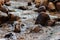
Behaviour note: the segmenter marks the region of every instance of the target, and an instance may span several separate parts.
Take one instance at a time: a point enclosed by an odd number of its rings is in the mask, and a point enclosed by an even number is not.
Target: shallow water
[[[4,37],[4,35],[6,35],[7,33],[13,33],[15,35],[12,38],[14,38],[14,39],[9,39],[9,40],[57,40],[58,38],[60,38],[60,25],[57,25],[53,27],[48,27],[46,28],[46,27],[42,27],[42,29],[43,31],[41,31],[37,33],[29,33],[30,29],[28,29],[26,30],[26,28],[33,28],[33,26],[36,26],[36,25],[34,25],[35,20],[34,19],[36,19],[36,17],[38,16],[38,13],[34,12],[33,9],[32,10],[25,10],[24,12],[23,10],[15,9],[15,7],[22,6],[23,3],[25,7],[27,4],[26,5],[24,3],[21,2],[21,3],[20,2],[14,2],[14,1],[11,1],[11,4],[13,4],[11,6],[8,7],[10,10],[15,10],[15,12],[8,12],[15,15],[15,16],[18,16],[21,17],[22,23],[25,24],[25,26],[21,28],[21,33],[15,33],[11,31],[15,28],[10,25],[9,25],[10,27],[5,27],[6,28],[2,27],[2,28],[0,28],[0,40],[6,40]],[[51,17],[54,18],[54,17]],[[26,3],[26,2],[25,2]],[[8,40],[8,39],[7,40]]]

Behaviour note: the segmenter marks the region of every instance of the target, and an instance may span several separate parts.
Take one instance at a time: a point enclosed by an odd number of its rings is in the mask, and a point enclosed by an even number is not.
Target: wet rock
[[[47,0],[50,2],[55,2],[57,0]]]
[[[15,34],[16,33],[9,33],[5,35],[4,38],[6,38],[10,40],[12,39],[13,40],[17,40],[17,38]]]
[[[60,18],[56,18],[53,20],[60,21]]]
[[[35,2],[34,3],[36,4],[41,2],[41,0],[34,0]]]
[[[6,8],[2,7],[0,7],[0,11],[1,11],[8,14],[8,10]]]
[[[0,24],[6,23],[9,19],[8,17],[2,16],[0,18]]]
[[[54,20],[49,20],[48,22],[48,26],[55,26],[56,21]]]
[[[58,11],[60,10],[60,2],[57,2],[56,5],[57,12]]]
[[[58,40],[60,40],[59,38]]]
[[[40,6],[38,9],[39,14],[41,12],[46,12],[46,7],[44,6]]]
[[[11,0],[1,0],[0,3],[0,11],[7,13],[8,13],[8,10],[4,7],[2,6]]]
[[[18,21],[20,18],[21,17],[15,16],[12,14],[8,14],[4,16],[3,13],[0,15],[0,24],[7,23],[13,23],[14,21]]]
[[[35,24],[41,24],[43,26],[47,26],[47,21],[51,19],[50,18],[49,15],[43,12],[44,13],[40,13],[37,18]]]
[[[11,6],[11,4],[9,3],[4,4],[7,6]]]
[[[21,27],[26,25],[22,24],[21,23]]]
[[[35,2],[35,0],[32,0],[32,2]]]
[[[16,21],[20,19],[21,18],[12,14],[8,14],[9,20],[10,21]]]
[[[52,11],[50,10],[55,11],[56,7],[55,9],[55,5],[51,2],[50,1],[47,7],[48,7],[48,10]]]
[[[31,32],[33,32],[37,33],[42,29],[38,26],[34,27],[36,28],[31,29],[30,33]]]
[[[18,9],[25,10],[29,9],[23,6],[19,6],[21,7],[18,7]]]
[[[15,12],[15,10],[8,10],[8,12]]]
[[[38,8],[40,7],[40,3],[36,3],[35,7]]]
[[[32,5],[31,2],[28,2],[28,6],[31,6]]]
[[[21,31],[20,26],[21,28],[20,23],[16,22],[14,25],[14,30],[12,30],[16,33],[20,33]]]
[[[4,0],[4,4],[7,6],[8,6],[12,5],[10,4],[10,0]]]
[[[41,4],[47,7],[48,3],[49,3],[48,0],[43,0],[45,1],[41,1]]]
[[[9,38],[14,35],[11,33],[8,34],[7,34],[3,37],[5,38]]]
[[[9,26],[7,25],[9,24],[6,23],[2,24],[3,29],[4,28],[7,28]]]

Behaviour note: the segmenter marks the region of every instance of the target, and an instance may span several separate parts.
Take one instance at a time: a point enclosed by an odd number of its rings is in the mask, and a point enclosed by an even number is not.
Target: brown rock
[[[20,17],[16,16],[15,16],[12,14],[8,14],[8,16],[2,16],[1,14],[0,19],[0,24],[6,23],[10,23],[11,24],[15,21],[19,21],[20,19]]]
[[[40,31],[42,29],[38,26],[34,27],[36,28],[31,29],[30,33],[31,32],[35,32],[36,33]]]
[[[55,5],[51,2],[49,2],[48,6],[49,10],[54,10],[55,9]]]
[[[60,10],[60,2],[57,2],[56,5],[57,10]]]
[[[4,16],[0,16],[0,24],[6,23],[9,19],[9,18]]]
[[[8,10],[6,8],[2,7],[0,7],[0,11],[1,11],[8,14]]]
[[[20,33],[21,29],[20,31],[20,23],[16,23],[18,24],[15,24],[15,27],[14,32],[16,33]]]
[[[16,16],[15,16],[12,14],[8,14],[9,20],[10,21],[16,21],[20,19],[20,17]]]
[[[34,7],[39,8],[40,6],[40,2],[36,3],[36,6]]]
[[[48,26],[54,26],[56,21],[54,20],[49,20],[48,22]]]
[[[47,26],[47,21],[51,19],[50,18],[49,15],[44,12],[43,12],[39,14],[36,20],[35,24],[41,24],[43,26]]]

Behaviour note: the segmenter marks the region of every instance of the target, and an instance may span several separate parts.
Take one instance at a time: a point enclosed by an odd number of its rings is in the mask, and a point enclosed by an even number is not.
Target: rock
[[[57,12],[58,11],[60,10],[60,2],[57,2],[56,5]]]
[[[7,34],[3,37],[5,38],[9,38],[14,35],[11,33],[8,34]]]
[[[1,6],[8,2],[11,0],[0,0],[0,7],[3,7]]]
[[[4,16],[3,13],[0,15],[0,24],[7,23],[8,22],[9,23],[13,23],[14,21],[18,21],[20,18],[21,17],[15,16],[12,14],[7,14],[7,16]]]
[[[4,4],[4,0],[0,0],[0,7]]]
[[[25,10],[29,9],[23,6],[19,6],[21,7],[18,7],[18,9]]]
[[[35,0],[32,0],[32,2],[35,2]]]
[[[40,3],[36,3],[35,7],[38,8],[40,7]]]
[[[41,0],[41,4],[47,7],[48,3],[49,3],[48,0],[42,0],[44,1]]]
[[[46,12],[46,7],[44,6],[40,6],[38,9],[38,13],[42,12]]]
[[[34,3],[36,4],[41,2],[41,0],[34,0],[35,2]]]
[[[9,33],[5,35],[4,38],[15,40],[17,40],[17,38],[15,34],[16,33]]]
[[[10,21],[16,21],[20,19],[21,18],[12,14],[8,14],[9,20]]]
[[[11,4],[10,5],[10,0],[4,0],[4,2],[6,6],[10,6]]]
[[[42,29],[38,26],[34,27],[36,28],[31,29],[30,33],[31,32],[33,32],[37,33]]]
[[[41,24],[43,26],[47,26],[47,21],[51,19],[50,18],[49,15],[43,12],[44,13],[40,13],[37,18],[35,22],[35,24]]]
[[[7,6],[8,6],[12,5],[9,3],[4,4]]]
[[[1,11],[8,14],[8,10],[6,8],[2,7],[0,7],[0,11]]]
[[[57,0],[47,0],[50,2],[55,2]]]
[[[7,13],[8,13],[8,10],[4,7],[2,6],[11,0],[0,0],[0,11]]]
[[[3,23],[5,24],[2,24],[3,29],[4,28],[8,28],[8,24],[7,23]]]
[[[60,40],[59,38],[58,40]]]
[[[28,2],[28,6],[31,6],[32,5],[31,2]]]
[[[60,18],[56,18],[53,20],[60,21]]]
[[[57,13],[54,11],[56,9],[52,10],[51,9],[49,13],[51,13],[49,14],[53,16]]]
[[[9,17],[7,16],[8,17],[2,16],[0,16],[0,24],[7,23],[5,22],[9,21]]]
[[[14,30],[12,30],[16,33],[20,33],[21,29],[20,28],[20,23],[18,22],[17,21],[14,25]]]
[[[56,21],[54,20],[49,20],[48,22],[48,26],[55,26]]]
[[[49,2],[48,7],[49,10],[52,11],[50,10],[55,11],[55,9],[56,9],[54,4],[51,2]]]

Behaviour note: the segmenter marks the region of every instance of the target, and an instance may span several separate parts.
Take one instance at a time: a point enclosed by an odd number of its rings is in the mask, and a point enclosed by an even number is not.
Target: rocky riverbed
[[[41,25],[41,31],[40,31],[37,33],[32,33],[30,32],[30,28],[32,28],[37,25],[34,24],[35,22],[36,17],[37,19],[38,13],[33,11],[34,10],[38,9],[34,7],[34,3],[33,5],[28,7],[29,8],[31,9],[27,10],[21,10],[16,8],[19,6],[25,6],[26,7],[27,6],[27,2],[23,2],[25,3],[21,2],[11,1],[10,0],[11,6],[5,6],[7,9],[12,10],[13,10],[13,12],[9,12],[9,14],[15,14],[13,15],[18,16],[22,19],[19,20],[23,21],[20,23],[25,25],[21,28],[21,32],[19,33],[17,33],[13,32],[14,28],[15,27],[9,24],[7,24],[9,27],[6,26],[5,28],[4,26],[0,28],[0,40],[60,40],[60,23],[58,21],[56,25],[52,27],[48,26],[49,27],[42,27]],[[52,18],[50,19],[57,18],[57,16],[51,16],[50,14],[50,18]],[[6,38],[6,36],[8,34],[13,36]],[[48,14],[49,14],[48,10],[47,13]],[[4,24],[3,23],[3,25],[4,25]],[[27,28],[29,29],[26,29]]]

